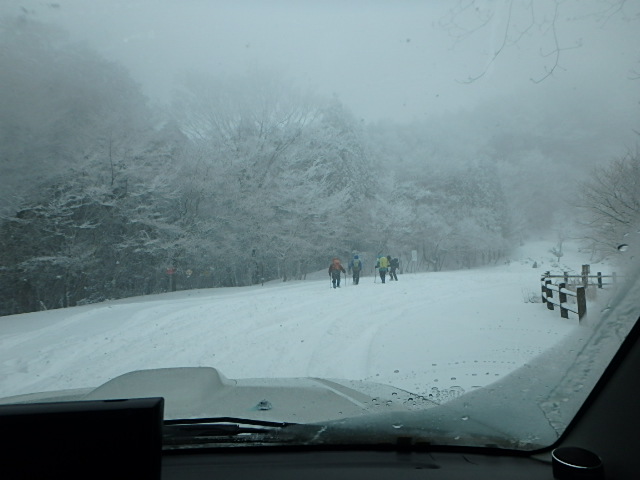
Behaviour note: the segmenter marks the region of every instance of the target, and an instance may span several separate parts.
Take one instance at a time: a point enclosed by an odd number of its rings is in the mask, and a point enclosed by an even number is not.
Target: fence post
[[[549,289],[548,285],[552,283],[551,280],[546,280],[545,283],[545,289],[547,298],[553,298],[553,290]],[[547,301],[547,308],[550,310],[554,310],[554,304],[551,302]]]
[[[585,287],[577,287],[576,290],[577,307],[579,320],[586,314],[586,304]]]
[[[569,283],[568,276],[569,278],[568,272],[566,271],[563,272],[564,276],[564,283],[567,284]]]
[[[588,278],[590,271],[590,267],[587,263],[586,265],[582,265],[582,279],[584,287],[587,287],[588,285]]]
[[[566,287],[566,283],[561,283],[558,285],[559,289],[559,295],[560,309],[561,317],[564,318],[569,318],[569,311],[562,305],[566,304],[567,300],[567,295],[563,291]]]
[[[603,288],[602,272],[597,272],[597,278],[598,288],[601,289]]]

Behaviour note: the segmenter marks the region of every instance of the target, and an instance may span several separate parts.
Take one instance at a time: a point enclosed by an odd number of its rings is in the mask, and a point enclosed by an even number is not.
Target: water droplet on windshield
[[[270,410],[273,408],[271,403],[268,401],[266,400],[262,400],[257,404],[256,408],[259,410]]]
[[[462,416],[461,419],[461,420],[465,421],[469,420],[469,416],[465,415],[466,416]]]
[[[403,424],[395,423],[397,424],[392,424],[392,427],[395,429],[399,429],[403,427]]]
[[[454,398],[461,395],[465,393],[465,389],[460,386],[456,385],[450,387],[450,393]]]
[[[627,244],[622,244],[618,246],[618,250],[622,252],[627,251],[629,247],[629,245]]]

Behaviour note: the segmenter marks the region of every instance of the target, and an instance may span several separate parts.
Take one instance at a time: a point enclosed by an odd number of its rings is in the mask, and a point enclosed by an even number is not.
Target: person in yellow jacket
[[[378,259],[378,263],[377,261],[376,267],[378,270],[381,280],[384,285],[385,282],[386,274],[389,268],[389,261],[387,257],[385,256],[379,256]]]

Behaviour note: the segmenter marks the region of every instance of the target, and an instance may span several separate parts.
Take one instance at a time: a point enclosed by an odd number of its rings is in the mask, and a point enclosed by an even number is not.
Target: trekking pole
[[[377,283],[377,270],[374,266],[374,283]]]

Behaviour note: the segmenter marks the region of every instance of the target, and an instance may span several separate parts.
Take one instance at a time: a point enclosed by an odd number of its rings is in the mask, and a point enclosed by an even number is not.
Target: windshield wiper
[[[189,447],[223,443],[246,444],[257,444],[284,442],[290,440],[279,434],[284,428],[300,424],[295,423],[268,421],[231,417],[216,417],[212,418],[182,419],[165,420],[163,430],[163,448],[172,448]]]

